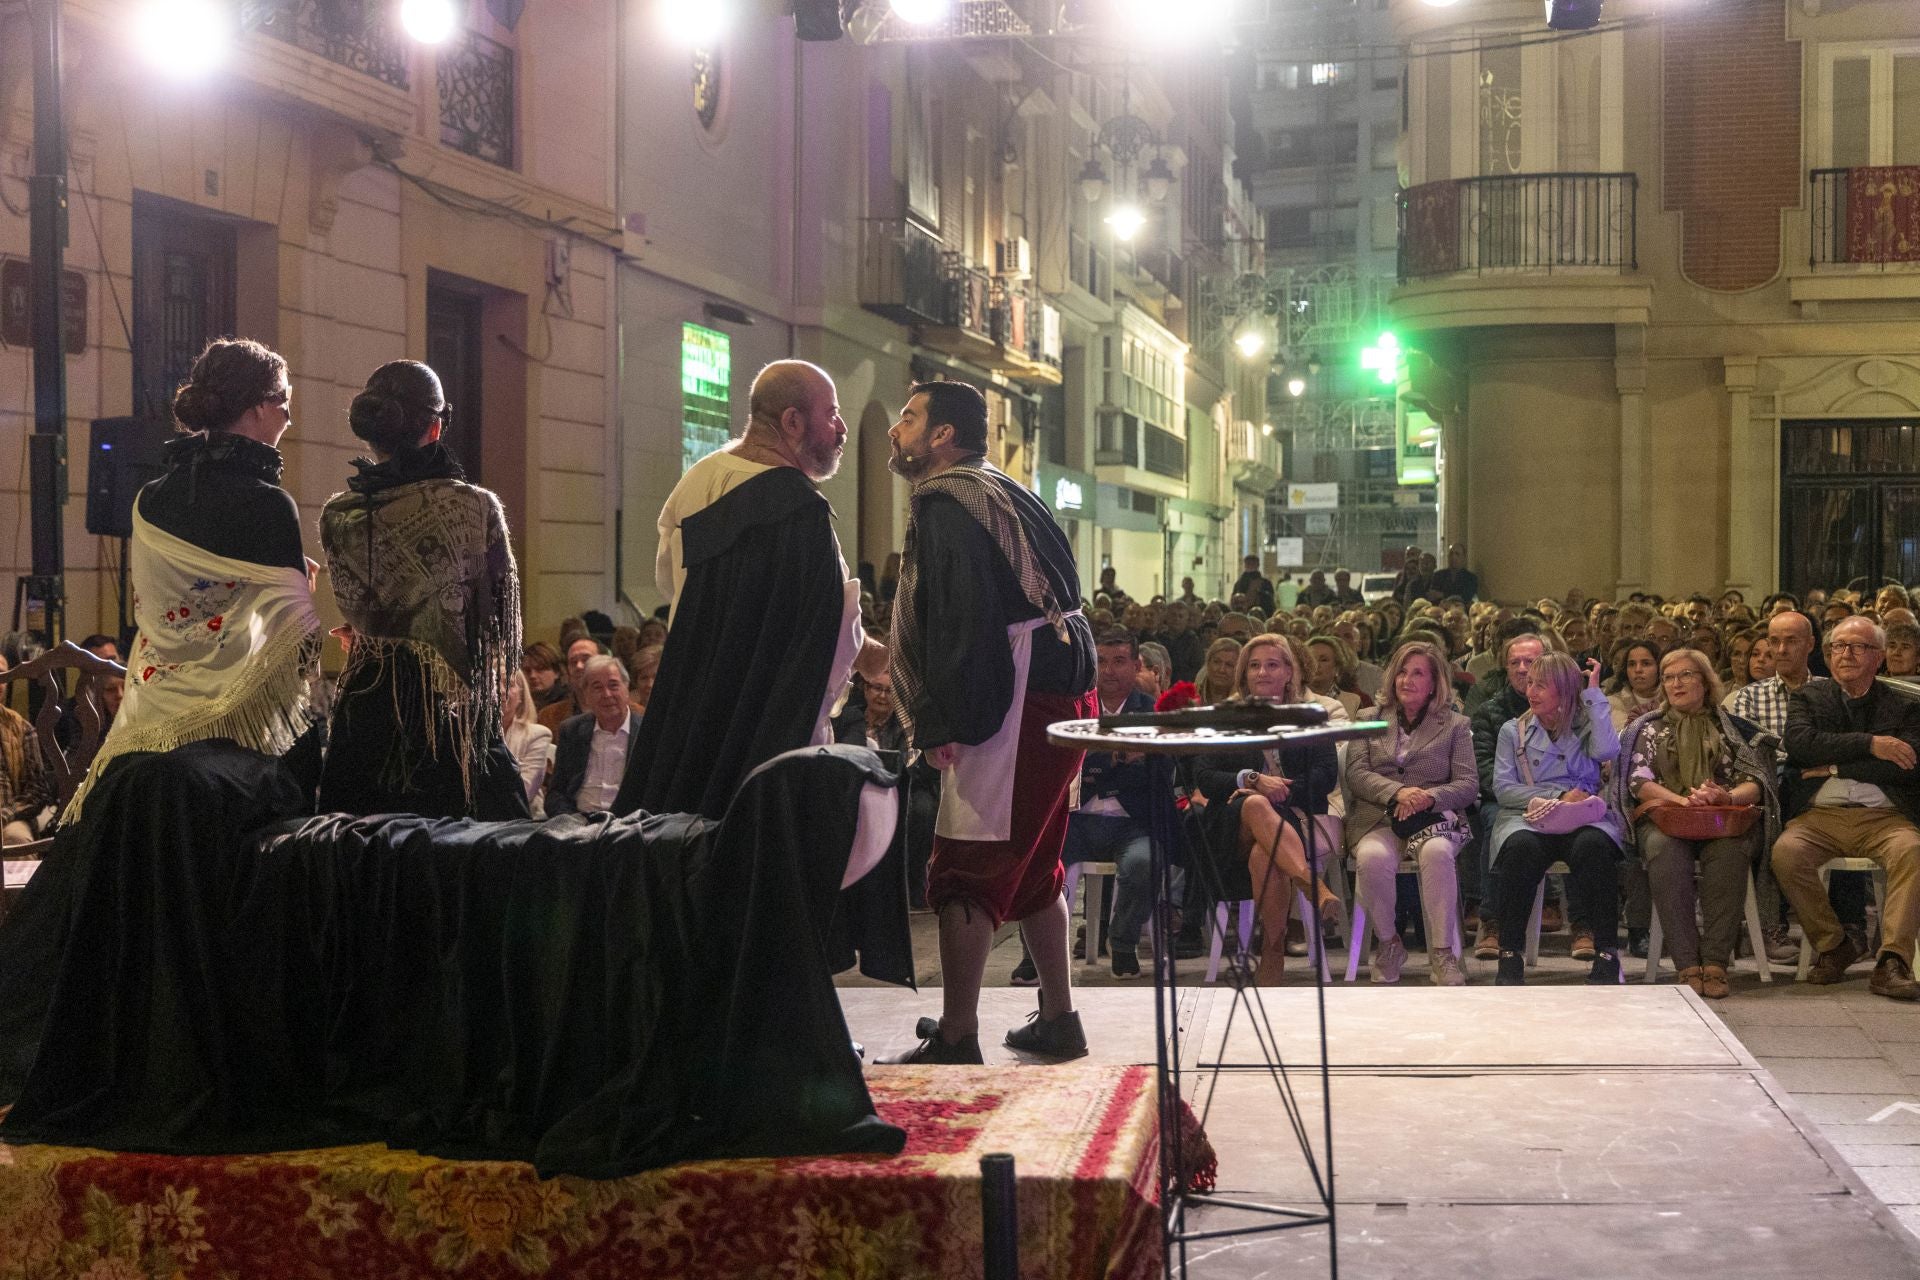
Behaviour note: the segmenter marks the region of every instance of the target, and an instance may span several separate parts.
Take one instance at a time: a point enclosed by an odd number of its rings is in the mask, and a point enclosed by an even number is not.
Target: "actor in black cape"
[[[751,390],[750,420],[743,436],[688,469],[660,514],[656,582],[673,608],[669,637],[614,812],[685,812],[720,817],[748,772],[777,753],[831,740],[830,713],[845,691],[854,668],[871,675],[886,670],[886,647],[864,636],[858,610],[859,581],[849,573],[833,529],[832,509],[815,485],[836,471],[846,438],[830,377],[810,363],[780,360],[760,371]]]

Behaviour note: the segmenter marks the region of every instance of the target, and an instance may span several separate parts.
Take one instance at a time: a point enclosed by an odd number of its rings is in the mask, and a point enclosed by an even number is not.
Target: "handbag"
[[[1390,827],[1394,835],[1404,841],[1424,832],[1431,827],[1448,820],[1449,814],[1437,808],[1430,808],[1413,814],[1406,818],[1396,818],[1391,821]]]
[[[1559,798],[1537,797],[1529,802],[1522,818],[1530,827],[1541,834],[1556,835],[1565,834],[1602,821],[1607,811],[1606,801],[1594,794],[1580,801],[1568,801]],[[1528,723],[1533,717],[1530,711],[1519,717],[1516,745],[1516,761],[1525,783],[1531,787],[1535,782],[1524,746],[1525,735]]]

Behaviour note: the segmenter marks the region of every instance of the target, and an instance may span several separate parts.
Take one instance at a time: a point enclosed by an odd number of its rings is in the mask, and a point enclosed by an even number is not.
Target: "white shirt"
[[[630,714],[617,730],[610,732],[594,726],[585,778],[576,796],[576,807],[580,813],[600,813],[610,809],[620,788],[625,771],[631,723]]]
[[[1834,776],[1827,779],[1816,792],[1811,802],[1814,806],[1849,806],[1883,808],[1893,807],[1885,792],[1875,784]]]
[[[662,509],[657,523],[656,586],[670,608],[676,606],[686,575],[682,544],[681,524],[684,519],[706,508],[735,487],[771,468],[767,465],[742,459],[729,450],[721,449],[700,460],[687,470],[673,489]]]

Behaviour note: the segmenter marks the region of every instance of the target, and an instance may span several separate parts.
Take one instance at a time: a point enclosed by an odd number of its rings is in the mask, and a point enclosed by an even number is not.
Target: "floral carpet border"
[[[1156,1180],[1156,1097],[1151,1068],[877,1067],[867,1074],[877,1111],[909,1135],[902,1155],[698,1162],[607,1181],[562,1177],[542,1181],[523,1163],[443,1160],[373,1145],[233,1158],[139,1155],[45,1146],[0,1147],[0,1280],[225,1280],[229,1277],[466,1277],[511,1280],[533,1277],[830,1280],[976,1280],[982,1273],[978,1158],[1001,1150],[1016,1156],[1022,1276],[1036,1280],[1145,1280],[1160,1267]]]

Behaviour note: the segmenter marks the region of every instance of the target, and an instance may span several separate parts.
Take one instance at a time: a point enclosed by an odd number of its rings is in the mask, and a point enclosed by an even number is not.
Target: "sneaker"
[[[1497,921],[1490,916],[1483,915],[1479,923],[1479,932],[1474,951],[1475,958],[1482,960],[1498,960],[1500,952]]]
[[[938,1019],[921,1017],[916,1024],[915,1033],[921,1040],[916,1047],[900,1054],[877,1060],[883,1064],[905,1065],[928,1064],[953,1065],[983,1065],[977,1034],[968,1035],[955,1042],[948,1043],[942,1036]]]
[[[1467,976],[1462,961],[1449,949],[1443,948],[1437,951],[1429,951],[1429,962],[1431,981],[1438,986],[1463,986],[1467,984]]]
[[[1030,988],[1040,985],[1035,963],[1030,955],[1023,954],[1022,958],[1010,974],[1009,985]]]
[[[1377,984],[1392,984],[1398,982],[1408,955],[1407,949],[1397,935],[1376,945],[1371,964],[1371,982]]]
[[[1893,999],[1908,1001],[1920,1000],[1920,983],[1916,983],[1909,964],[1894,952],[1881,952],[1870,980],[1869,990],[1874,994]]]
[[[1589,985],[1618,985],[1622,982],[1621,969],[1618,954],[1612,951],[1598,951],[1595,956],[1585,982]]]
[[[1814,960],[1807,977],[1807,982],[1816,985],[1833,985],[1845,980],[1847,969],[1862,957],[1863,951],[1855,942],[1851,933],[1846,933],[1838,945],[1828,951],[1820,953]]]
[[[1592,961],[1597,954],[1592,930],[1583,926],[1575,926],[1569,956],[1576,961]],[[1543,923],[1543,932],[1547,931]]]
[[[1111,967],[1115,978],[1130,978],[1137,977],[1142,973],[1137,950],[1113,946],[1111,950]]]
[[[1004,1037],[1006,1046],[1020,1052],[1064,1060],[1082,1057],[1089,1052],[1078,1011],[1070,1011],[1050,1020],[1042,1020],[1037,1008],[1023,1026],[1009,1030]]]
[[[1764,928],[1763,939],[1767,958],[1770,963],[1792,963],[1798,960],[1799,944],[1791,939],[1788,926],[1782,924]]]
[[[1498,951],[1497,955],[1498,967],[1495,980],[1495,986],[1515,986],[1524,985],[1525,973],[1525,958],[1522,953],[1510,951]]]
[[[1650,948],[1650,931],[1646,929],[1635,929],[1629,928],[1628,933],[1629,944],[1628,949],[1631,956],[1640,959],[1647,959]]]

